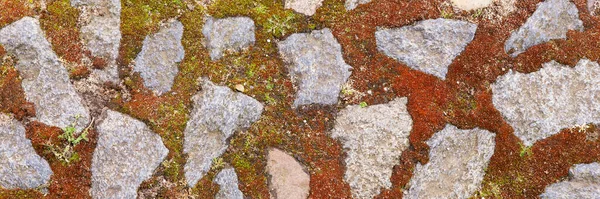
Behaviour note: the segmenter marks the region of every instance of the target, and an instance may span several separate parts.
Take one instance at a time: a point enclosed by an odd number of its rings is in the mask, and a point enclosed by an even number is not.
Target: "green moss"
[[[58,0],[50,2],[47,6],[47,9],[40,18],[40,23],[41,27],[45,32],[48,37],[53,49],[57,54],[59,56],[69,62],[78,63],[80,62],[82,55],[82,50],[79,42],[80,40],[79,35],[80,31],[77,27],[77,23],[79,15],[79,10],[71,6],[69,0]]]

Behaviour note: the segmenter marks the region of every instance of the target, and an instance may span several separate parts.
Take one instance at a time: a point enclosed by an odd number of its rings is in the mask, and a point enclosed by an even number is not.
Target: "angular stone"
[[[82,102],[81,98],[76,92],[69,79],[69,75],[66,69],[61,63],[46,39],[37,19],[29,17],[25,17],[0,30],[0,44],[2,44],[8,53],[15,55],[18,61],[15,67],[19,72],[23,79],[22,84],[27,101],[33,102],[36,110],[36,120],[45,124],[62,128],[65,128],[76,123],[75,128],[79,131],[83,130],[90,120],[89,112]]]
[[[263,105],[256,100],[246,95],[233,91],[227,87],[215,85],[207,79],[203,79],[202,91],[192,97],[193,107],[190,118],[184,131],[184,153],[188,154],[187,164],[184,167],[185,175],[188,185],[192,187],[203,177],[210,168],[213,159],[218,157],[226,151],[228,144],[228,138],[232,136],[236,131],[250,127],[251,124],[259,119],[263,110]]]
[[[371,2],[371,0],[346,0],[345,3],[345,9],[347,10],[351,10],[355,9],[358,5],[363,4],[365,4]]]
[[[505,51],[509,54],[514,57],[531,47],[555,39],[566,39],[566,33],[570,30],[574,30],[583,31],[583,22],[579,19],[578,10],[575,4],[568,0],[546,0],[546,1],[539,3],[536,10],[530,18],[517,30],[512,32],[510,37],[505,44]]]
[[[439,18],[437,19],[426,20],[418,22],[414,25],[397,28],[378,28],[375,34],[378,50],[382,52],[386,55],[403,63],[414,69],[445,79],[448,67],[452,62],[464,49],[473,39],[478,25],[469,22],[456,20]]]
[[[310,16],[314,15],[316,11],[322,4],[323,0],[285,0],[284,7],[286,9],[291,9],[297,12],[301,13],[305,15]]]
[[[598,198],[600,195],[600,164],[597,162],[593,163],[587,164],[578,164],[573,166],[569,171],[569,178],[566,180],[561,182],[555,183],[546,187],[544,193],[540,195],[540,198],[546,199],[563,198]]]
[[[386,104],[374,105],[362,108],[358,105],[349,106],[340,111],[333,130],[331,136],[341,141],[344,149],[348,155],[346,159],[346,172],[344,177],[345,181],[349,183],[353,197],[358,199],[367,198],[371,198],[380,193],[380,188],[390,188],[392,184],[390,180],[392,173],[393,166],[399,163],[399,159],[402,153],[409,145],[408,137],[412,127],[412,120],[409,114],[406,106],[407,102],[407,98],[398,98]]]
[[[220,187],[219,192],[215,195],[215,199],[244,199],[243,193],[239,190],[238,185],[238,178],[236,173],[234,169],[232,168],[226,168],[217,174],[217,175],[214,180],[214,182],[218,184]]]
[[[526,146],[531,146],[537,141],[543,139],[560,132],[561,129],[584,125],[600,121],[600,84],[600,67],[597,63],[582,59],[573,69],[553,61],[544,64],[542,69],[536,72],[524,74],[511,71],[499,78],[492,86],[494,106],[501,112],[505,119],[514,129],[514,134],[521,139]]]
[[[92,171],[92,185],[90,191],[92,198],[136,198],[139,185],[145,180],[149,179],[152,175],[154,171],[168,154],[168,149],[164,146],[160,136],[154,133],[142,122],[128,116],[112,110],[107,110],[103,115],[99,122],[97,127],[98,133],[98,138],[97,145],[92,158],[91,173]]]
[[[211,60],[219,60],[227,52],[239,52],[255,43],[255,28],[254,21],[248,17],[230,17],[222,19],[216,19],[208,16],[207,19],[202,30],[202,32],[206,40],[206,47],[209,49]]]
[[[135,65],[133,69],[135,72],[139,72],[144,81],[144,85],[158,95],[161,95],[171,90],[175,78],[178,72],[178,63],[182,61],[184,57],[184,49],[181,41],[183,34],[183,24],[177,20],[168,24],[167,27],[163,27],[160,31],[145,38],[141,51],[135,59]]]
[[[36,153],[30,141],[25,136],[25,128],[16,120],[10,116],[0,113],[0,187],[7,189],[33,189],[45,184],[49,183],[50,177],[53,173],[47,161],[45,160]]]
[[[282,58],[287,64],[292,81],[297,85],[298,89],[297,95],[294,104],[294,108],[302,105],[315,104],[332,105],[337,103],[339,94],[343,85],[347,80],[351,74],[350,70],[352,67],[343,60],[341,45],[337,41],[329,29],[326,28],[321,30],[315,30],[310,33],[298,33],[290,35],[287,39],[278,43],[279,52]]]
[[[430,146],[429,161],[426,165],[417,164],[412,177],[408,184],[408,188],[403,197],[410,199],[415,198],[469,198],[480,186],[490,159],[494,152],[495,144],[495,134],[481,129],[461,130],[451,125],[447,125],[442,131],[438,132],[426,142]]]
[[[493,0],[451,0],[454,5],[460,9],[468,11],[470,10],[474,10],[487,7],[493,3]]]
[[[278,149],[273,148],[268,150],[267,163],[267,171],[270,177],[270,181],[269,185],[272,196],[271,198],[280,199],[305,199],[308,197],[310,189],[310,177],[304,170],[301,164],[294,159],[293,157]]]

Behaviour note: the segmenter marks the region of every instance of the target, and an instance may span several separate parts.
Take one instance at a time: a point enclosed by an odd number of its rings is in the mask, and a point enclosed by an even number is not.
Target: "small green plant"
[[[444,10],[440,10],[441,14],[441,17],[447,19],[451,19],[453,17],[453,13],[451,12],[447,12]]]
[[[472,15],[473,18],[477,18],[481,16],[483,12],[483,9],[479,9],[475,10],[475,11]]]
[[[63,129],[63,133],[57,137],[63,141],[58,145],[53,144],[48,141],[45,145],[47,151],[51,153],[59,160],[64,164],[62,165],[67,165],[73,162],[77,162],[80,158],[78,153],[73,149],[82,141],[89,141],[87,137],[88,133],[88,129],[90,128],[93,123],[93,119],[89,126],[84,129],[79,136],[75,135],[77,122],[80,118],[79,115],[75,117],[75,122]]]
[[[368,106],[368,104],[367,103],[363,101],[364,102],[362,102],[358,105],[362,108],[364,108]]]
[[[520,156],[521,157],[533,155],[532,154],[531,146],[526,146],[522,144],[520,144],[521,149],[519,154]]]
[[[286,34],[291,28],[292,30],[291,22],[294,18],[294,15],[290,13],[285,16],[286,17],[281,17],[277,15],[273,15],[271,18],[267,19],[267,24],[266,22],[265,27],[266,31],[270,33],[275,36],[282,36]]]
[[[212,169],[220,169],[224,167],[225,167],[225,163],[222,157],[217,157],[219,158],[213,158],[213,162]]]
[[[255,8],[254,6],[254,9],[253,9],[255,13],[260,14],[264,14],[268,12],[268,7],[266,7],[266,6],[262,4],[258,4]]]

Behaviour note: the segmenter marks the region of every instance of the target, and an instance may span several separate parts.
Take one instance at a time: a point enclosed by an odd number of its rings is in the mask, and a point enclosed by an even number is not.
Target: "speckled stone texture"
[[[349,106],[339,112],[334,128],[331,133],[332,137],[340,140],[347,155],[346,160],[346,172],[344,177],[345,181],[349,183],[353,197],[359,199],[371,198],[380,193],[380,188],[391,188],[390,178],[392,174],[393,166],[399,163],[399,159],[402,153],[409,145],[408,137],[412,127],[412,120],[409,114],[406,106],[407,102],[407,98],[398,98],[386,104],[373,105],[363,108],[358,105]]]
[[[429,157],[429,162],[424,165],[418,163],[415,167],[413,175],[407,186],[404,197],[408,199],[429,198],[450,198],[465,199],[471,197],[472,194],[480,188],[488,164],[490,159],[493,154],[495,145],[495,134],[488,131],[479,129],[461,130],[456,127],[448,124],[442,131],[436,133],[427,142],[430,148]]]
[[[96,148],[93,154],[91,167],[92,177],[92,185],[90,191],[91,196],[96,199],[119,198],[136,198],[138,189],[140,184],[151,177],[154,171],[168,154],[168,149],[164,146],[160,136],[151,131],[144,123],[121,113],[110,110],[106,110],[99,121],[97,128],[98,134],[98,139]]]
[[[212,17],[207,17],[202,32],[206,40],[205,44],[208,49],[212,60],[217,60],[224,56],[225,53],[230,52],[239,52],[255,43],[255,28],[254,21],[248,17],[231,17],[220,19],[216,19]]]
[[[236,173],[234,169],[230,167],[222,170],[218,173],[214,180],[215,184],[216,182],[220,187],[219,192],[215,195],[215,199],[244,199],[243,193],[239,190],[238,185],[238,178]]]
[[[320,30],[315,30],[310,33],[298,33],[290,35],[287,39],[278,43],[279,52],[282,58],[287,65],[292,80],[298,88],[297,95],[293,105],[295,107],[312,104],[332,105],[337,103],[339,94],[343,85],[351,74],[350,70],[352,67],[346,63],[343,59],[341,47],[328,28]]]
[[[144,85],[158,95],[161,95],[171,90],[175,78],[178,72],[178,63],[182,61],[185,53],[181,41],[183,34],[183,24],[178,21],[173,21],[160,29],[157,33],[147,36],[144,41],[141,52],[138,55],[135,60],[134,72],[139,72],[144,81]]]
[[[184,153],[188,154],[187,162],[184,167],[185,177],[189,186],[192,187],[203,177],[210,168],[213,159],[218,157],[226,151],[228,144],[228,138],[232,136],[236,131],[250,127],[251,124],[259,119],[263,111],[263,105],[256,100],[246,95],[232,91],[229,87],[215,85],[207,79],[202,79],[202,90],[192,97],[193,105],[193,109],[190,114],[190,118],[184,131]]]
[[[547,199],[572,199],[576,198],[585,199],[596,199],[600,198],[600,164],[596,162],[588,164],[578,164],[573,166],[569,171],[569,178],[561,182],[555,183],[546,187],[544,193],[540,195],[540,198]]]
[[[322,5],[323,0],[285,0],[284,3],[284,8],[286,9],[290,9],[308,16],[311,16],[315,14],[317,9]]]
[[[292,157],[283,151],[272,147],[268,152],[267,157],[267,172],[269,176],[269,188],[271,192],[271,198],[280,199],[305,199],[308,197],[310,189],[310,177],[304,170],[303,166]]]
[[[445,79],[448,68],[456,56],[458,56],[473,39],[478,25],[469,22],[449,19],[441,19],[435,19],[420,21],[413,25],[396,28],[383,28],[379,27],[375,34],[378,50],[390,57],[399,61],[414,69]]]
[[[468,11],[470,10],[474,10],[487,7],[493,3],[493,0],[452,0],[450,1],[454,4],[453,5],[460,9]]]
[[[32,146],[31,141],[25,137],[25,128],[16,120],[11,116],[1,113],[0,114],[0,187],[7,189],[29,189],[36,188],[42,185],[49,183],[50,177],[53,173],[47,161],[45,160],[37,154]]]
[[[62,128],[75,124],[77,131],[80,131],[88,125],[90,118],[88,109],[83,105],[81,97],[77,94],[69,79],[69,75],[66,69],[61,63],[59,59],[52,49],[50,44],[46,39],[37,19],[29,17],[25,17],[0,30],[0,42],[9,54],[13,54],[19,60],[15,66],[23,79],[22,84],[27,101],[31,102],[35,105],[36,113],[36,120],[45,124]]]
[[[347,10],[351,10],[355,9],[358,5],[363,4],[365,4],[371,2],[371,0],[346,0],[345,3],[345,9]]]
[[[542,69],[536,72],[524,74],[511,71],[497,79],[497,82],[492,85],[494,106],[501,112],[505,119],[515,130],[514,134],[522,140],[529,147],[539,140],[549,137],[564,128],[570,128],[600,121],[600,77],[600,67],[598,63],[583,59],[573,68],[552,61],[544,64]]]
[[[505,51],[512,56],[515,57],[529,48],[536,45],[555,39],[565,39],[568,30],[574,30],[583,31],[583,22],[579,19],[578,10],[574,3],[568,0],[546,0],[546,1],[539,3],[536,10],[530,18],[517,30],[512,32],[510,37],[505,44]]]

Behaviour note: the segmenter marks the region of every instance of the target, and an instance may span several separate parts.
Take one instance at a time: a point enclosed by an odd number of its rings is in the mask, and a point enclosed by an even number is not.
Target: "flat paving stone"
[[[452,62],[465,48],[473,39],[478,25],[469,22],[450,19],[444,19],[440,18],[420,21],[415,24],[398,28],[383,28],[379,27],[375,34],[377,46],[378,50],[388,56],[395,59],[400,62],[405,64],[411,68],[417,70],[445,79],[448,67]]]
[[[359,199],[368,198],[372,198],[380,193],[380,188],[389,188],[393,185],[390,181],[392,173],[393,166],[399,163],[399,159],[402,153],[409,145],[408,137],[412,127],[412,120],[409,114],[406,106],[407,102],[407,98],[398,98],[388,103],[370,106],[363,108],[358,105],[349,106],[339,112],[334,128],[331,133],[331,137],[340,140],[347,155],[346,160],[346,172],[344,177],[345,181],[349,183],[353,197]]]
[[[597,162],[587,164],[577,164],[570,168],[569,173],[569,177],[564,181],[552,184],[546,187],[544,193],[540,194],[540,198],[547,199],[558,199],[556,198],[565,199],[575,198],[586,199],[595,199],[600,198],[600,164]]]
[[[157,33],[147,36],[143,42],[142,50],[135,59],[135,65],[133,69],[134,72],[139,72],[144,81],[144,85],[158,95],[161,95],[171,90],[174,80],[178,73],[178,63],[183,60],[185,53],[181,40],[183,36],[183,24],[177,20],[169,23],[164,27],[160,29]]]
[[[279,52],[282,58],[287,65],[292,80],[298,89],[293,106],[296,107],[303,105],[315,104],[330,105],[336,104],[342,87],[344,85],[351,74],[350,70],[352,67],[343,60],[341,45],[337,41],[329,29],[326,28],[321,30],[315,30],[310,33],[298,33],[290,35],[288,38],[278,43]]]
[[[151,177],[155,170],[166,157],[169,151],[164,145],[160,136],[151,131],[144,123],[124,114],[110,110],[106,110],[99,121],[97,128],[98,136],[97,145],[93,154],[91,167],[92,177],[92,185],[90,191],[92,198],[98,199],[115,198],[136,198],[138,189],[140,184]]]
[[[480,188],[489,161],[494,152],[495,144],[495,134],[481,129],[461,130],[451,125],[447,125],[442,131],[436,133],[427,142],[430,148],[429,157],[429,162],[424,165],[417,163],[404,195],[407,199],[430,198],[459,198],[464,199],[468,198]]]
[[[220,187],[219,192],[215,195],[215,199],[244,199],[244,197],[243,193],[239,190],[238,186],[238,178],[236,173],[234,169],[230,167],[222,170],[218,173],[214,180],[214,182],[218,184]]]
[[[38,155],[34,149],[30,140],[26,138],[24,126],[12,117],[0,112],[0,187],[7,189],[33,189],[49,183],[50,177],[53,173],[47,161]]]
[[[255,28],[254,21],[248,17],[231,17],[220,19],[216,19],[209,16],[206,20],[202,32],[206,40],[205,44],[209,51],[211,60],[217,60],[223,57],[226,52],[239,52],[255,43]]]
[[[515,57],[529,48],[536,45],[547,42],[554,39],[566,39],[566,33],[570,30],[574,30],[583,31],[583,22],[579,19],[578,10],[575,4],[568,0],[546,0],[538,4],[536,10],[532,15],[520,28],[512,32],[511,35],[505,44],[505,51],[512,56]]]
[[[597,63],[582,58],[574,68],[560,64],[554,61],[543,64],[543,68],[536,72],[525,74],[511,71],[497,79],[496,83],[492,84],[493,96],[492,100],[494,105],[502,114],[504,118],[514,129],[514,134],[521,139],[526,146],[531,146],[538,141],[560,132],[564,128],[570,128],[600,121],[600,77],[600,67]]]
[[[249,127],[253,123],[259,119],[263,111],[263,105],[256,100],[246,95],[233,91],[229,88],[224,86],[217,86],[207,79],[202,79],[202,90],[192,97],[193,105],[193,109],[184,132],[184,153],[188,154],[187,162],[184,167],[185,177],[189,186],[192,187],[208,172],[214,158],[221,156],[227,148],[229,143],[228,138],[232,136],[235,132]]]
[[[74,124],[77,131],[81,131],[88,125],[90,118],[88,109],[83,105],[82,100],[75,90],[69,79],[69,74],[66,69],[61,63],[45,37],[38,20],[30,17],[24,17],[0,30],[0,43],[6,50],[10,54],[14,55],[18,60],[15,66],[23,80],[22,85],[27,101],[31,102],[35,105],[36,113],[34,120],[41,122],[47,125],[59,127],[63,129]]]
[[[304,170],[303,166],[294,158],[283,151],[272,147],[268,152],[267,159],[267,172],[270,177],[269,184],[269,188],[271,192],[271,198],[280,199],[305,199],[308,197],[310,189],[310,177]]]

